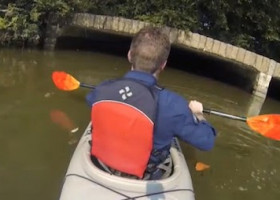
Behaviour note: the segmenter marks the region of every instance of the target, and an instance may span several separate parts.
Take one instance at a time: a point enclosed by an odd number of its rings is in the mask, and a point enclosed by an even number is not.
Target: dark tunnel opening
[[[280,94],[279,90],[280,86],[280,79],[272,78],[272,79],[269,86],[267,95],[272,98],[279,100],[280,100]]]

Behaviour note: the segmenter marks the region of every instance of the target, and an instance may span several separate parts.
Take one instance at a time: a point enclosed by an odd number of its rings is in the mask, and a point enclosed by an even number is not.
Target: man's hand
[[[191,109],[192,113],[195,113],[193,114],[198,113],[202,113],[203,111],[203,107],[202,103],[199,102],[195,100],[191,100],[189,104],[189,108]]]
[[[203,115],[203,107],[202,103],[199,102],[195,100],[191,100],[189,104],[189,107],[192,112],[199,121],[204,121],[202,120],[206,121],[206,120]]]

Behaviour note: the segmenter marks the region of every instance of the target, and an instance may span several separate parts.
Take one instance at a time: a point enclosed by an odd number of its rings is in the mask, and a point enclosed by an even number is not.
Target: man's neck
[[[160,73],[158,69],[156,72],[152,74],[156,79],[157,81],[159,77],[159,73]],[[138,70],[134,70],[136,69],[132,66],[131,67],[131,71],[138,71],[147,73],[148,72]]]

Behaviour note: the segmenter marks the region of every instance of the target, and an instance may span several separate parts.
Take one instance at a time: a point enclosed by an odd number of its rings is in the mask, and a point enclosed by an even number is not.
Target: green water
[[[77,51],[59,51],[51,52],[20,50],[2,50],[0,52],[0,186],[0,199],[11,200],[19,199],[26,200],[53,200],[58,199],[67,167],[78,140],[89,121],[90,111],[84,100],[88,89],[81,89],[71,92],[64,92],[56,89],[51,80],[51,73],[56,70],[62,70],[72,74],[80,81],[95,85],[105,79],[121,76],[129,69],[129,65],[125,57],[120,57],[102,53]],[[197,200],[225,200],[248,199],[261,200],[265,199],[274,200],[279,199],[280,191],[280,142],[270,140],[255,133],[245,123],[211,115],[206,117],[217,129],[218,135],[214,149],[209,152],[203,152],[195,149],[187,144],[181,144],[190,169]],[[252,95],[238,88],[221,83],[208,78],[198,76],[182,71],[167,67],[160,78],[160,84],[179,93],[188,99],[195,99],[203,102],[205,107],[215,109],[235,115],[246,116],[261,113],[280,113],[280,102],[269,98],[263,104],[254,99]],[[68,126],[64,126],[53,118],[53,113],[63,113],[69,120]],[[196,172],[194,166],[197,161],[203,162],[210,165],[210,169],[203,172]],[[69,132],[78,127],[78,131],[74,133]]]

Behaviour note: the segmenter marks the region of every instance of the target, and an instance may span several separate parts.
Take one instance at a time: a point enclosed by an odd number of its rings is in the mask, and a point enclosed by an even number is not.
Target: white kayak
[[[90,148],[91,132],[90,130],[91,124],[89,124],[79,142],[73,155],[65,177],[63,186],[60,197],[60,200],[130,200],[134,199],[145,200],[195,200],[194,195],[191,177],[189,171],[186,161],[180,147],[178,140],[175,137],[170,151],[174,167],[172,175],[170,177],[160,180],[138,180],[121,177],[109,174],[110,173],[104,171],[93,164],[90,157]]]

